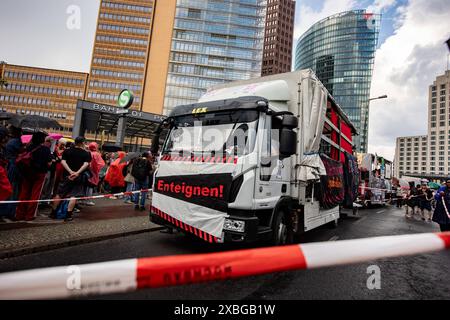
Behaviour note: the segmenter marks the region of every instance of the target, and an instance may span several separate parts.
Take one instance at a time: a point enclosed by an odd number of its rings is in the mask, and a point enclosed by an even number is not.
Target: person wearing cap
[[[90,176],[86,174],[92,159],[90,152],[85,150],[85,137],[77,137],[75,140],[75,146],[72,148],[64,151],[61,163],[64,168],[63,179],[59,186],[53,203],[53,208],[49,218],[56,218],[56,212],[62,198],[72,198],[69,202],[67,214],[65,221],[67,222],[73,220],[73,213],[76,202],[76,197],[84,196],[85,186]]]
[[[439,224],[441,231],[450,231],[450,179],[447,179],[445,186],[440,187],[438,191],[435,196],[436,202],[436,207],[433,216],[431,220]]]

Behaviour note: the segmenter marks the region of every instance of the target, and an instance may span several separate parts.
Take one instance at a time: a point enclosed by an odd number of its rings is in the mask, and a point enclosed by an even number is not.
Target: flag
[[[446,42],[447,45],[449,50],[450,50],[450,37]]]

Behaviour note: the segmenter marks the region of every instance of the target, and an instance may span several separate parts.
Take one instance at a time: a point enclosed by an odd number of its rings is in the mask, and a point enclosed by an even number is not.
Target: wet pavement
[[[40,209],[38,216],[33,222],[24,222],[0,223],[0,258],[25,254],[38,251],[47,250],[69,245],[73,245],[120,236],[135,234],[141,232],[145,232],[159,226],[157,226],[149,222],[148,215],[149,202],[146,203],[147,210],[143,211],[134,210],[134,204],[126,204],[120,199],[98,199],[95,206],[81,206],[81,212],[74,214],[74,220],[71,222],[64,222],[64,220],[53,220],[47,217],[50,212],[50,208]]]
[[[294,299],[450,299],[450,282],[447,277],[450,272],[450,250],[436,253],[385,259],[358,264],[312,270],[303,270],[277,273],[225,281],[166,288],[148,289],[127,293],[93,297],[105,299],[179,299],[183,300],[204,299],[234,299],[253,300]],[[63,265],[69,265],[98,262],[140,257],[146,257],[222,251],[242,248],[238,245],[227,245],[209,244],[180,233],[166,234],[155,231],[59,249],[7,259],[0,260],[0,272]],[[301,237],[300,242],[335,241],[378,236],[408,234],[440,231],[436,224],[421,221],[418,217],[414,219],[405,219],[404,211],[393,207],[362,210],[359,217],[350,216],[340,220],[339,226],[335,229],[324,226],[306,233]],[[368,267],[376,266],[380,268],[381,289],[369,289],[367,283],[369,278]]]

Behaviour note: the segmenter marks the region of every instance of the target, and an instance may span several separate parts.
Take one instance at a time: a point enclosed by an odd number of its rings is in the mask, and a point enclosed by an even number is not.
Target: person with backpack
[[[28,200],[38,200],[40,197],[45,177],[51,165],[52,161],[50,148],[44,144],[47,134],[43,132],[35,132],[32,136],[31,140],[24,152],[17,157],[16,162],[23,177],[26,177],[22,181],[19,197],[19,201]],[[17,221],[31,221],[35,219],[36,213],[38,206],[38,202],[20,202],[16,210],[16,215],[15,217]]]
[[[152,157],[150,152],[144,152],[142,157],[135,159],[133,163],[133,167],[131,173],[135,180],[135,185],[134,190],[137,191],[149,188],[150,177],[152,176],[152,166],[151,157]],[[136,193],[134,196],[135,210],[140,210],[144,212],[147,193],[146,191],[140,193]]]
[[[127,163],[121,161],[127,155],[122,151],[117,152],[117,158],[113,161],[109,167],[104,180],[108,183],[111,188],[111,193],[116,194],[122,192],[126,184],[124,179],[123,170]],[[110,199],[117,199],[115,196],[114,197],[110,197]]]

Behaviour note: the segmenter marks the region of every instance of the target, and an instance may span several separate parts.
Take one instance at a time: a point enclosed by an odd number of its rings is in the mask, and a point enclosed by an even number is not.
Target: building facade
[[[448,69],[444,75],[438,76],[431,86],[429,86],[428,111],[428,131],[426,136],[416,137],[398,137],[396,141],[395,166],[395,172],[396,176],[400,177],[404,175],[419,175],[446,176],[450,175],[450,72]]]
[[[266,10],[266,0],[230,0],[226,1],[204,0],[178,0],[176,4],[169,58],[162,113],[167,114],[177,105],[194,103],[212,86],[230,81],[247,79],[260,76],[264,33],[264,25]],[[145,90],[152,90],[151,84]]]
[[[64,127],[63,132],[70,135],[72,129],[77,100],[84,98],[88,76],[88,74],[84,73],[22,66],[3,63],[0,66],[0,78],[2,78],[7,82],[7,86],[0,86],[0,110],[4,112],[9,112],[18,114],[37,115],[45,116],[56,120]]]
[[[263,55],[262,70],[261,75],[263,76],[287,72],[290,72],[292,67],[292,53],[293,35],[295,15],[295,0],[267,0],[267,5]]]
[[[102,0],[100,4],[89,79],[86,98],[92,101],[115,105],[119,94],[124,89],[131,89],[135,96],[132,108],[142,110],[142,97],[151,42],[155,0]]]
[[[262,55],[266,6],[266,0],[229,0],[225,1],[201,0],[101,0],[87,96],[88,100],[104,103],[114,104],[121,89],[130,88],[135,94],[134,108],[151,113],[168,114],[176,105],[194,103],[210,87],[223,82],[246,79],[259,76],[262,64]]]
[[[158,114],[168,114],[176,105],[193,103],[212,86],[229,81],[248,79],[261,76],[267,0],[101,0],[90,70],[90,74],[7,65],[3,73],[11,85],[1,91],[3,100],[0,105],[12,112],[42,112],[62,120],[66,129],[71,130],[77,98],[115,106],[119,93],[124,89],[132,89],[135,98],[131,109]],[[22,82],[31,82],[40,88],[21,86]],[[57,78],[56,82],[48,81],[47,77]],[[50,94],[44,102],[37,98],[43,98],[46,94]],[[20,78],[14,78],[17,70]],[[21,73],[26,73],[23,79]]]
[[[369,97],[372,73],[380,26],[381,16],[377,14],[366,13],[365,10],[355,10],[341,13],[328,17],[316,23],[299,38],[295,54],[295,70],[309,68],[314,70],[316,74],[346,113],[359,132],[359,136],[355,137],[355,144],[359,152],[367,152],[368,143]]]
[[[428,135],[418,136],[398,137],[396,140],[396,148],[394,164],[394,177],[400,177],[407,174],[405,173],[416,174],[426,174],[428,171]]]

